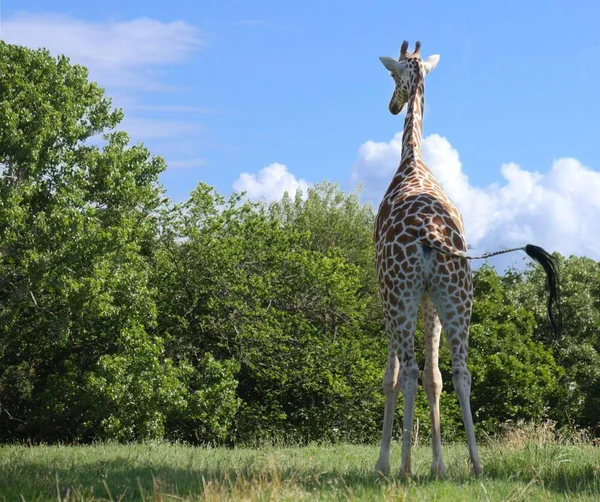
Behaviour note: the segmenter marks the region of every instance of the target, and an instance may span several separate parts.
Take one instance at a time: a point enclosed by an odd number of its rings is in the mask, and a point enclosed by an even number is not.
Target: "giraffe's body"
[[[470,405],[471,377],[467,368],[467,352],[470,319],[473,301],[472,277],[461,215],[423,161],[421,155],[425,75],[435,68],[440,56],[432,56],[425,61],[420,58],[420,42],[412,54],[407,54],[408,42],[403,42],[399,60],[382,57],[381,61],[392,74],[397,86],[389,105],[390,113],[397,114],[408,103],[404,125],[402,155],[399,167],[379,207],[375,232],[378,282],[389,340],[387,365],[384,380],[386,399],[380,456],[375,469],[383,475],[389,475],[392,425],[399,391],[403,394],[404,413],[401,475],[411,475],[411,450],[414,407],[419,371],[414,352],[414,339],[419,304],[424,314],[425,362],[422,379],[431,411],[433,456],[432,473],[437,477],[445,474],[441,448],[439,402],[442,385],[441,374],[438,367],[438,351],[442,326],[446,336],[452,359],[452,380],[459,399],[474,473],[481,473]],[[540,247],[528,246],[492,253],[483,257],[521,249],[544,266],[547,272],[550,295],[548,309],[551,322],[556,332],[560,332],[560,320],[555,322],[552,305],[558,306],[556,266],[551,256]]]
[[[438,351],[441,328],[443,324],[452,355],[453,379],[462,407],[474,471],[480,470],[469,403],[470,377],[466,364],[467,345],[472,301],[472,281],[469,261],[454,255],[465,253],[467,249],[461,215],[421,158],[422,128],[425,74],[436,66],[437,57],[423,62],[417,54],[407,55],[405,42],[399,62],[383,63],[391,70],[397,86],[389,110],[396,115],[407,101],[408,107],[404,125],[402,156],[400,165],[379,207],[375,233],[378,281],[389,340],[388,361],[384,379],[386,398],[384,425],[378,471],[387,476],[390,469],[391,430],[398,393],[402,391],[404,404],[403,445],[401,475],[410,475],[410,455],[415,398],[419,371],[414,352],[414,339],[419,303],[424,313],[426,359],[423,377],[423,384],[430,404],[433,436],[433,472],[440,477],[446,473],[442,458],[439,419],[439,397],[443,386],[438,366]]]

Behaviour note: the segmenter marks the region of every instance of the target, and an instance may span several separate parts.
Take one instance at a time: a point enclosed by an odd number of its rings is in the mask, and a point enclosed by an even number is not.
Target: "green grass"
[[[256,449],[195,448],[181,445],[159,444],[72,446],[8,446],[0,447],[0,500],[17,501],[165,500],[419,500],[600,500],[600,448],[590,445],[561,445],[530,442],[518,445],[498,444],[481,447],[481,457],[485,473],[481,478],[470,477],[466,445],[445,445],[444,450],[449,479],[435,482],[428,474],[431,457],[430,448],[423,446],[414,449],[413,478],[410,482],[380,479],[373,473],[378,450],[375,446],[336,445],[289,448],[271,447]],[[398,472],[400,445],[394,444],[393,469]]]

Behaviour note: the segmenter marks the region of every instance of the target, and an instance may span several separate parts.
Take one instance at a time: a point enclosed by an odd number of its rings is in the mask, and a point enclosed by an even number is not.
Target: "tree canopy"
[[[361,203],[358,193],[345,193],[335,184],[324,182],[270,204],[249,202],[241,195],[224,196],[201,181],[183,204],[172,204],[157,179],[166,164],[141,144],[131,145],[128,135],[118,128],[123,115],[88,77],[86,69],[43,51],[0,43],[0,441],[44,441],[139,440],[159,437],[194,442],[252,443],[275,438],[292,441],[332,440],[369,441],[378,439],[383,415],[382,379],[386,360],[387,342],[375,276],[373,236],[374,208]],[[545,321],[544,273],[534,264],[501,275],[486,265],[475,271],[475,297],[469,357],[473,381],[473,410],[478,429],[491,433],[505,420],[553,418],[562,424],[590,427],[597,425],[600,402],[600,264],[588,258],[559,257],[562,283],[563,337],[553,340]],[[462,434],[461,414],[452,389],[449,353],[443,346],[440,361],[445,383],[442,398],[442,432],[447,438]],[[424,393],[419,391],[416,413],[426,434],[429,414]],[[422,364],[422,327],[415,336]]]

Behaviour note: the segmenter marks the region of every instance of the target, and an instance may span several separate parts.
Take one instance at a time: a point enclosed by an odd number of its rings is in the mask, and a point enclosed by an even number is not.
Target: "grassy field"
[[[379,479],[372,470],[378,453],[377,447],[347,445],[288,448],[269,447],[258,449],[197,448],[170,444],[111,445],[47,447],[8,446],[0,447],[0,501],[52,501],[131,500],[161,501],[196,500],[470,500],[600,500],[600,447],[589,445],[560,445],[528,441],[516,444],[493,444],[480,448],[485,474],[479,479],[470,477],[466,445],[446,445],[444,450],[449,479],[435,482],[428,475],[431,453],[427,446],[415,448],[413,479],[409,482]],[[395,444],[392,469],[398,470],[400,447]]]

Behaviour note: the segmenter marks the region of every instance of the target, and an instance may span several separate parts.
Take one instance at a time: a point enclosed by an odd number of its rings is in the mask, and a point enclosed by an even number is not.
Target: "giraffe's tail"
[[[526,254],[543,266],[547,276],[547,286],[549,290],[548,307],[548,313],[549,319],[556,337],[560,336],[562,325],[562,317],[559,300],[559,284],[558,269],[556,261],[549,253],[540,247],[529,244],[524,247]],[[553,308],[556,307],[556,314]]]
[[[442,245],[432,245],[427,243],[429,246],[444,254],[470,260],[483,259],[503,254],[521,250],[525,251],[527,255],[542,265],[547,275],[547,286],[549,290],[548,307],[548,315],[554,333],[557,338],[560,336],[562,327],[562,317],[559,300],[559,280],[558,267],[555,259],[546,251],[542,248],[528,243],[525,247],[506,249],[489,253],[479,256],[470,256],[466,255],[461,251],[456,249],[452,249],[442,243]]]

